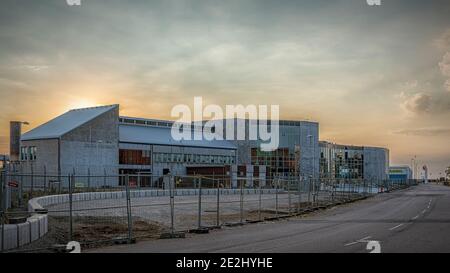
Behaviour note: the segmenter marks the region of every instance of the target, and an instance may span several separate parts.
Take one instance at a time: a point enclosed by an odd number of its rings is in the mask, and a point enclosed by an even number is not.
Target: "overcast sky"
[[[154,118],[170,118],[170,109],[177,104],[192,104],[194,96],[203,96],[206,103],[227,104],[280,104],[281,118],[314,120],[320,122],[320,137],[324,140],[348,144],[382,146],[390,149],[392,164],[409,164],[412,156],[417,155],[420,161],[429,165],[432,173],[438,175],[450,161],[450,1],[383,0],[380,7],[368,6],[365,0],[254,1],[248,0],[197,1],[169,0],[154,1],[82,0],[82,6],[68,6],[65,0],[2,0],[0,9],[0,153],[8,153],[9,120],[25,120],[31,122],[30,129],[71,108],[114,103],[121,104],[121,114]]]

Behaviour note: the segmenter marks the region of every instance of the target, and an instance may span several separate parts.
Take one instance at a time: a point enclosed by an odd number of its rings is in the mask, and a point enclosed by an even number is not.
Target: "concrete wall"
[[[21,166],[18,167],[18,171],[20,171],[23,173],[31,173],[32,168],[34,173],[43,173],[45,169],[48,174],[58,175],[58,139],[44,139],[42,140],[33,140],[21,141],[21,146],[28,146],[26,147],[34,146],[37,148],[36,153],[36,160],[32,161],[22,161]]]
[[[0,247],[3,246],[3,250],[8,250],[23,246],[40,238],[44,236],[48,231],[48,218],[47,214],[34,214],[29,217],[25,223],[15,224],[10,224],[4,225],[4,242],[2,242],[2,236],[0,236]],[[36,199],[31,199],[28,205],[29,209],[29,212],[33,213],[37,209],[41,209],[43,208]]]
[[[22,187],[27,188],[31,186],[32,183],[35,188],[42,188],[45,182],[48,186],[48,180],[58,181],[58,139],[45,139],[43,140],[37,140],[21,141],[22,146],[36,146],[36,160],[32,161],[22,161],[20,165],[15,165],[11,171],[11,173],[19,172],[17,173],[29,174],[33,173],[42,175],[46,173],[47,177],[41,176],[42,177],[35,176],[31,182],[31,177],[20,177],[14,178],[20,182]]]
[[[68,186],[68,181],[67,176],[75,172],[76,175],[104,175],[105,171],[109,175],[118,175],[118,153],[119,131],[118,123],[119,109],[120,108],[116,107],[62,136],[61,139],[48,139],[21,141],[21,146],[35,146],[37,149],[36,160],[22,161],[15,171],[23,173],[33,173],[42,175],[45,171],[47,180],[59,180],[59,175],[62,175],[61,182],[63,187]],[[92,179],[88,182],[93,186],[105,184],[103,178],[96,179]],[[34,177],[33,185],[43,185],[44,181],[44,177]],[[118,185],[118,178],[107,178],[107,185]],[[25,188],[31,184],[30,178],[24,178],[22,182]],[[88,183],[85,179],[79,183]]]
[[[302,121],[299,130],[298,134],[300,149],[300,172],[303,177],[307,177],[312,176],[315,178],[319,178],[319,162],[320,158],[319,139],[319,124],[315,122],[306,122]],[[283,136],[280,137],[283,139]]]
[[[119,109],[116,107],[61,137],[61,146],[60,150],[61,162],[61,174],[64,175],[75,173],[75,175],[104,175],[105,171],[109,175],[113,176],[118,174],[119,156],[119,132],[118,121]],[[91,186],[100,186],[104,184],[103,178],[93,178],[88,181],[87,178],[79,178],[77,182],[87,185],[89,182]],[[113,186],[118,185],[118,178],[108,178],[106,184]]]
[[[389,167],[389,150],[384,148],[368,147],[364,147],[364,179],[372,179],[383,180],[388,179]]]

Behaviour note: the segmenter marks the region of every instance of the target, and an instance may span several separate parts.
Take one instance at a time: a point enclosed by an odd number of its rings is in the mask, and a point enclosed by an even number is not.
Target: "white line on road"
[[[372,237],[370,236],[366,236],[368,237],[365,237],[356,241],[346,244],[343,246],[348,246],[353,245],[358,243],[362,243],[366,241],[368,239]]]
[[[422,212],[422,214],[426,213],[426,209],[425,208]]]
[[[401,224],[400,224],[389,229],[389,230],[393,230],[400,227],[404,225],[403,223]]]
[[[411,219],[413,220],[417,220],[415,219],[419,218],[419,215],[416,215],[416,216]]]

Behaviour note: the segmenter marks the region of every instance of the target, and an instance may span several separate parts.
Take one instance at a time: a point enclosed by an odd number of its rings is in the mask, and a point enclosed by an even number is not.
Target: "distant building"
[[[158,182],[164,174],[183,175],[197,174],[208,175],[227,175],[235,187],[238,177],[257,178],[262,181],[268,177],[293,175],[318,176],[319,170],[318,123],[298,121],[280,121],[280,148],[272,152],[261,152],[258,141],[248,140],[229,141],[225,140],[189,140],[175,141],[171,135],[172,121],[168,121],[119,116],[119,105],[104,106],[71,110],[45,123],[22,135],[20,149],[20,165],[13,167],[17,172],[46,174],[46,179],[60,181],[63,185],[67,185],[68,176],[72,174],[87,176],[112,176],[107,179],[95,178],[83,182],[93,185],[119,185],[124,182],[112,177],[121,174],[128,174],[134,179],[140,175],[139,186],[151,186]]]
[[[20,162],[12,167],[14,171],[24,173],[45,174],[47,180],[66,185],[70,174],[99,177],[81,181],[94,186],[113,186],[123,184],[122,180],[116,178],[120,174],[129,174],[133,183],[137,183],[141,186],[152,186],[161,181],[162,176],[167,173],[177,176],[200,174],[207,176],[221,175],[228,176],[232,186],[236,187],[238,178],[242,177],[264,181],[268,178],[278,177],[327,178],[347,178],[388,179],[389,151],[383,148],[341,145],[325,142],[319,142],[319,126],[318,122],[279,120],[279,148],[270,152],[260,150],[260,140],[250,140],[247,132],[244,140],[188,140],[176,141],[172,138],[171,131],[174,121],[169,121],[119,116],[119,105],[103,106],[71,110],[35,128],[21,136],[20,149]],[[202,130],[205,124],[193,126],[193,130]],[[245,120],[247,129],[250,120]],[[226,125],[223,133],[226,137]],[[105,174],[111,177],[104,178]]]
[[[408,166],[390,166],[389,171],[389,179],[395,181],[406,181],[410,179],[412,179],[412,171],[410,167]]]
[[[320,178],[327,178],[352,179],[372,179],[383,180],[388,179],[389,163],[389,150],[384,148],[359,146],[337,144],[323,141],[319,142],[320,152]]]
[[[266,177],[277,177],[300,176],[304,178],[313,177],[317,178],[319,174],[319,126],[318,122],[303,121],[280,120],[278,123],[279,129],[279,144],[278,149],[270,152],[261,150],[260,146],[261,140],[249,140],[247,132],[245,140],[230,141],[238,147],[238,165],[243,166],[247,166],[247,169],[254,168],[266,168]],[[245,120],[245,128],[249,128],[249,120]],[[226,136],[225,127],[224,125],[224,135]],[[237,120],[235,120],[235,129],[236,125]],[[240,168],[245,171],[244,167]],[[271,128],[269,123],[269,131]]]

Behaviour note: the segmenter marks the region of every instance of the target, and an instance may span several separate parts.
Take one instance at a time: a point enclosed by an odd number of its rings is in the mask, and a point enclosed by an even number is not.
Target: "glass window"
[[[32,160],[36,160],[36,154],[37,148],[34,146],[30,147],[29,148],[29,159]]]
[[[119,164],[138,165],[150,165],[151,163],[151,152],[148,150],[136,150],[120,149],[119,152]]]
[[[27,159],[27,155],[28,151],[27,147],[21,147],[21,160],[26,161]]]

